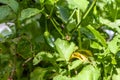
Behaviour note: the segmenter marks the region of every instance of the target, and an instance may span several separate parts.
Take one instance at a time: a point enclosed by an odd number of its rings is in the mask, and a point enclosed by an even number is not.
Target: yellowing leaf
[[[88,61],[87,55],[86,57],[85,55],[78,52],[74,52],[71,57],[72,58],[70,59],[75,58],[79,59],[83,61]]]
[[[93,56],[90,50],[80,50],[79,52],[87,56]]]

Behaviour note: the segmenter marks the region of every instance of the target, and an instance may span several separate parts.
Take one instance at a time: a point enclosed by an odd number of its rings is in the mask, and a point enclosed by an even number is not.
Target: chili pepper
[[[47,31],[45,31],[44,34],[45,39],[48,45],[53,48],[55,47],[54,42],[54,37]]]

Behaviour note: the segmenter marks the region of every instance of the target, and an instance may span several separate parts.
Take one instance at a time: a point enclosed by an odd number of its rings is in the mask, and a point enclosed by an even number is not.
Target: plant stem
[[[110,72],[110,77],[109,75],[108,80],[110,80],[112,78],[113,72],[113,66],[114,68],[113,64]]]
[[[72,13],[68,19],[68,23],[69,22],[70,18],[71,20],[76,11],[76,9],[74,9]]]
[[[53,18],[53,20],[57,26],[60,26],[60,24],[56,21],[57,20]]]
[[[52,16],[55,5],[55,2],[50,12],[50,16],[49,14],[50,18]]]
[[[83,16],[81,20],[77,25],[77,26],[72,32],[72,34],[75,30],[76,32],[76,28],[77,30],[78,28],[83,20],[84,20],[91,10],[94,6],[97,0],[94,0],[91,5],[88,9]]]
[[[47,22],[47,20],[45,20],[45,31],[48,31]]]
[[[114,21],[116,20],[118,11],[118,6],[116,2],[115,12]]]
[[[53,19],[50,18],[50,20],[55,28],[59,33],[62,37],[64,40],[65,37],[64,36],[58,28],[54,22]]]
[[[86,17],[94,6],[97,0],[94,0],[89,8],[82,18],[83,19],[87,18]]]
[[[71,75],[70,70],[70,63],[68,63],[68,77],[72,76]]]
[[[80,26],[78,28],[78,36],[77,40],[78,38],[78,44],[80,50],[82,47],[81,37]],[[77,21],[77,25],[80,21],[80,10],[78,8],[76,11]]]

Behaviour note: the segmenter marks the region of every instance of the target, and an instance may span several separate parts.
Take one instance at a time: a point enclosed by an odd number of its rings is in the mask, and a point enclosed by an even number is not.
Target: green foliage
[[[0,20],[2,20],[6,18],[11,12],[11,9],[7,6],[1,6],[0,9],[0,15],[3,15],[1,16],[0,16]],[[6,14],[5,15],[5,13],[6,13]]]
[[[17,11],[19,7],[19,5],[17,1],[15,0],[0,0],[0,3],[8,5],[14,12],[18,12]]]
[[[79,79],[82,80],[80,79],[85,80],[98,80],[100,75],[100,70],[98,68],[91,65],[87,65],[89,66],[85,66],[78,75],[73,78],[73,80],[77,80]],[[85,77],[85,75],[86,75],[86,76]]]
[[[69,61],[70,57],[73,52],[75,48],[75,44],[71,42],[70,44],[66,41],[62,40],[58,38],[55,42],[56,49],[58,52],[61,58],[62,58],[67,61]],[[62,43],[62,44],[61,45],[61,43]]]
[[[4,30],[0,32],[0,80],[119,80],[120,78],[120,35],[120,16],[119,12],[120,12],[119,0],[0,0],[0,23],[6,23],[10,22],[14,23],[14,26],[7,25],[11,31]],[[2,29],[1,25],[0,29]]]
[[[47,71],[46,69],[38,67],[39,68],[34,68],[36,69],[32,72],[31,72],[30,76],[30,80],[44,80],[45,74]]]
[[[23,21],[25,19],[29,18],[38,14],[41,12],[39,9],[33,8],[29,8],[25,9],[21,11],[21,15],[20,20]]]
[[[74,9],[77,8],[81,10],[83,12],[86,10],[89,3],[87,0],[66,0],[68,4],[68,6],[70,9]]]
[[[97,39],[99,43],[100,42],[105,48],[106,46],[106,41],[105,40],[98,31],[96,31],[93,27],[89,25],[89,26],[86,27],[94,34],[94,35],[96,39],[96,41]]]

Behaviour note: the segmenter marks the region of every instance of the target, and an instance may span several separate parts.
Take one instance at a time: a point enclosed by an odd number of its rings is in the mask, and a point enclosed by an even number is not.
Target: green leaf
[[[112,79],[113,80],[119,80],[120,78],[120,68],[116,68],[116,73],[113,74]]]
[[[91,65],[88,65],[84,67],[80,73],[77,73],[79,74],[72,78],[74,79],[71,80],[98,80],[100,76],[100,70],[98,68]]]
[[[88,28],[82,27],[80,28],[80,32],[86,36],[87,36],[87,38],[91,39],[95,39],[95,38],[92,32],[87,29]]]
[[[35,68],[33,72],[31,72],[30,76],[30,80],[46,80],[44,78],[45,74],[47,71],[47,69],[39,67]]]
[[[78,67],[79,65],[80,67],[80,64],[84,63],[80,60],[74,60],[76,61],[72,61],[72,63],[70,65],[69,69],[72,70]]]
[[[33,65],[36,65],[40,62],[44,60],[45,61],[54,61],[53,56],[53,55],[47,52],[40,52],[34,57],[33,61]]]
[[[73,79],[66,77],[68,76],[57,75],[59,76],[56,76],[52,79],[55,80],[71,80]]]
[[[114,29],[115,30],[119,33],[120,33],[120,27],[119,29],[120,23],[119,24],[120,20],[120,19],[118,19],[113,22],[110,21],[110,20],[102,18],[101,16],[99,19],[101,23],[109,27],[110,28]]]
[[[74,9],[77,8],[81,10],[83,12],[85,12],[86,8],[87,9],[89,2],[86,0],[66,0],[68,4],[68,6],[70,9]]]
[[[0,76],[0,80],[8,80],[10,72],[11,71],[8,71],[4,72],[6,71],[1,72],[0,70],[0,74],[3,74],[1,75]]]
[[[70,16],[69,11],[66,7],[61,6],[57,6],[58,12],[59,13],[58,17],[59,17],[65,22],[67,22],[69,17]]]
[[[0,0],[0,3],[7,4],[9,6],[10,6],[11,9],[15,12],[17,12],[19,5],[17,1],[15,0]]]
[[[112,53],[116,54],[118,52],[119,48],[120,48],[118,44],[120,43],[120,35],[118,35],[114,37],[113,40],[112,39],[109,43],[108,41],[108,47]]]
[[[39,0],[40,3],[44,3],[45,0]]]
[[[90,45],[91,48],[102,50],[103,49],[101,45],[97,42],[93,41]]]
[[[69,61],[70,57],[73,52],[75,48],[75,44],[73,42],[69,43],[68,41],[62,40],[58,38],[55,42],[56,49],[60,55],[60,57],[66,60],[67,61]]]
[[[50,5],[54,5],[54,3],[55,3],[59,0],[45,0],[45,4]]]
[[[11,9],[7,6],[0,6],[0,20],[2,20],[6,18],[11,12]]]
[[[69,32],[73,30],[76,26],[76,24],[75,20],[71,20],[68,24],[67,27],[66,27]]]
[[[86,27],[94,34],[96,40],[99,42],[105,47],[107,46],[106,43],[105,39],[103,39],[105,38],[101,36],[101,34],[90,25]]]
[[[38,14],[43,10],[40,10],[36,8],[28,8],[23,10],[22,9],[20,19],[21,21],[25,19],[29,18]]]
[[[18,53],[19,51],[18,56],[19,54],[22,58],[26,59],[32,57],[33,53],[32,55],[31,48],[31,44],[27,39],[23,38],[19,39],[19,40],[17,44],[17,48],[16,46],[17,50]],[[9,45],[12,46],[10,48],[13,53],[14,53],[15,45],[13,44]]]

